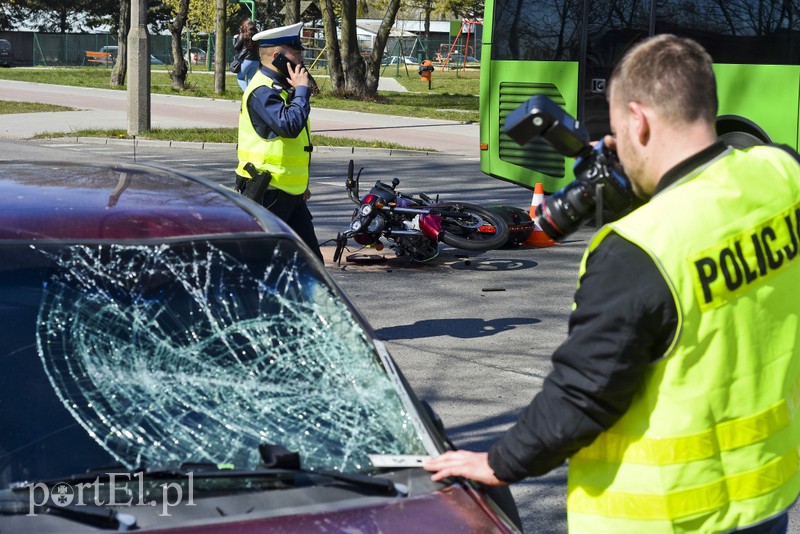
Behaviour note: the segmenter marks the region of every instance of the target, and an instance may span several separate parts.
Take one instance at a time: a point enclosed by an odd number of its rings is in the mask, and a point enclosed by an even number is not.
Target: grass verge
[[[383,76],[393,77],[410,92],[380,91],[378,100],[371,102],[341,99],[331,95],[331,82],[324,71],[311,71],[321,89],[321,94],[313,97],[312,103],[314,107],[401,116],[475,122],[479,120],[478,99],[479,71],[434,71],[431,90],[427,90],[427,82],[422,82],[416,72],[416,66],[409,65],[408,74],[402,67],[398,74],[392,66],[384,70]],[[84,87],[125,90],[126,86],[110,87],[111,69],[106,67],[43,67],[0,69],[0,78],[13,80]],[[154,67],[151,74],[151,91],[155,93],[237,100],[241,99],[241,92],[232,73],[226,76],[226,91],[221,94],[214,93],[214,76],[207,71],[196,68],[187,76],[188,91],[178,91],[174,89],[168,71],[163,67]]]
[[[49,112],[72,111],[75,109],[69,107],[54,105],[37,103],[0,100],[0,114],[21,114],[26,113]]]

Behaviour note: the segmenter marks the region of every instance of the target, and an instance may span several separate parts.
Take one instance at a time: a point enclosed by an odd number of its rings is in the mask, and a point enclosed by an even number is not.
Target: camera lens
[[[537,206],[535,214],[543,231],[552,239],[560,239],[572,233],[592,217],[595,205],[594,193],[590,184],[584,181],[576,180],[555,193],[544,202]]]

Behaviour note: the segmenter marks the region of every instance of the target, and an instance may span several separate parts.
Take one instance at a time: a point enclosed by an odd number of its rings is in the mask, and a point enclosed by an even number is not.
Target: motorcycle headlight
[[[373,206],[369,204],[365,204],[361,206],[359,211],[362,216],[368,216],[372,211],[373,210]]]
[[[378,233],[382,231],[384,227],[384,219],[380,216],[376,216],[370,223],[367,229],[368,233]]]
[[[351,222],[351,230],[356,231],[356,232],[360,230],[362,226],[362,222],[359,220],[355,220]]]

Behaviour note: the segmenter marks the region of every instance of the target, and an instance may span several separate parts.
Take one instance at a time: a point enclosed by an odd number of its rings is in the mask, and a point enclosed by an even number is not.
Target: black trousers
[[[270,189],[264,194],[262,205],[282,220],[295,231],[298,235],[317,256],[324,263],[318,240],[316,236],[312,220],[313,218],[302,195],[292,195],[277,189]]]

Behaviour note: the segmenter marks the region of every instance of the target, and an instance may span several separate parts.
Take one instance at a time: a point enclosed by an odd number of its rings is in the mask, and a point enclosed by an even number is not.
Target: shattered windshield
[[[429,440],[405,396],[387,371],[377,350],[346,305],[291,240],[269,237],[137,245],[80,244],[4,247],[0,285],[0,317],[4,321],[2,355],[5,370],[0,379],[0,483],[60,476],[118,462],[128,468],[191,462],[210,462],[245,469],[258,467],[260,443],[278,444],[300,454],[303,467],[369,472],[369,455],[430,455]]]

